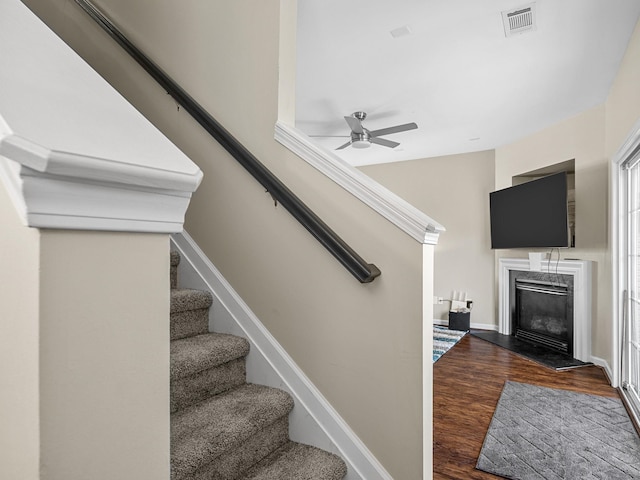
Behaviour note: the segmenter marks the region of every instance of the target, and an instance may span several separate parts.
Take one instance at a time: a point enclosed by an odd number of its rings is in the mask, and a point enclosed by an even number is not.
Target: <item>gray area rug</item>
[[[476,467],[481,470],[511,479],[528,480],[566,480],[570,479],[595,480],[640,479],[640,440],[623,405],[621,400],[535,386],[527,384],[507,381],[504,387],[484,442]]]

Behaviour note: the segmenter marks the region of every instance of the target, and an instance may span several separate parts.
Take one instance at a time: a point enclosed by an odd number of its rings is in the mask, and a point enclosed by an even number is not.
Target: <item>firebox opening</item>
[[[519,339],[571,355],[573,351],[573,320],[570,314],[570,289],[568,284],[529,279],[515,278],[515,307],[512,332]]]

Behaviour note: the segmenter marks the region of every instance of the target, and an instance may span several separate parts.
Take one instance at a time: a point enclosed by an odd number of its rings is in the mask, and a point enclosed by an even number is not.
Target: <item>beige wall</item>
[[[41,463],[43,479],[104,479],[125,478],[148,479],[169,478],[169,316],[168,235],[42,230],[40,258],[40,377]]]
[[[640,21],[636,26],[619,70],[606,102],[606,153],[608,157],[612,157],[625,140],[632,128],[640,119]]]
[[[544,130],[522,140],[496,150],[496,189],[510,186],[512,176],[566,160],[575,159],[576,173],[576,249],[563,251],[562,258],[579,258],[595,262],[592,354],[612,365],[613,349],[611,247],[609,243],[609,165],[612,157],[624,141],[634,125],[640,120],[640,22],[631,39],[606,103]],[[502,251],[498,256],[523,256],[521,251]]]
[[[636,134],[640,125],[640,69],[640,22],[638,22],[606,102],[605,152],[613,164],[622,160],[616,156],[618,151],[632,133]],[[618,224],[619,218],[612,213],[610,222],[610,232],[611,250],[617,256],[611,258],[613,276],[612,281],[616,286],[616,291],[612,293],[612,307],[619,312],[623,302],[623,296],[624,282],[619,282],[617,276],[622,275],[625,269],[617,264],[621,252],[613,242],[620,242],[624,236],[619,234],[616,230],[625,226]],[[622,329],[620,316],[613,318],[618,324],[611,327],[618,337]],[[620,194],[614,189],[612,193],[612,212],[618,210],[617,199],[614,195]],[[612,169],[613,178],[614,182],[618,182],[618,172]],[[615,345],[611,348],[615,352],[619,348]],[[618,341],[617,337],[613,339],[614,343]]]
[[[496,189],[510,186],[514,176],[568,160],[575,159],[576,249],[561,250],[561,257],[594,261],[594,295],[592,335],[592,355],[611,363],[611,289],[610,250],[608,242],[608,160],[605,155],[605,106],[599,106],[512,144],[496,149]],[[495,257],[527,257],[527,251],[517,250],[501,250]],[[532,251],[546,251],[543,249],[532,249]]]
[[[206,177],[194,197],[187,216],[186,229],[272,333],[391,474],[395,478],[415,479],[422,476],[422,246],[275,142],[273,136],[279,108],[288,116],[292,110],[293,90],[278,95],[279,85],[292,85],[292,48],[279,58],[280,18],[293,18],[294,14],[279,7],[293,8],[293,2],[253,0],[200,2],[189,7],[165,0],[145,4],[113,0],[97,1],[120,25],[126,34],[157,62],[219,120],[367,261],[374,263],[384,272],[373,284],[361,285],[322,247],[237,164],[119,49],[83,16],[71,0],[27,0],[31,6],[125,96],[200,166]],[[289,24],[282,41],[292,34]],[[430,415],[424,423],[430,429]]]
[[[434,295],[450,299],[452,291],[466,291],[474,301],[471,322],[493,327],[496,323],[494,301],[494,255],[491,249],[489,225],[489,193],[494,190],[494,151],[480,152],[361,167],[364,172],[418,208],[432,215],[447,227],[435,249],[435,264]],[[442,305],[434,305],[434,318],[448,320],[449,302]]]
[[[40,238],[37,230],[30,229],[22,225],[4,187],[0,181],[0,304],[2,308],[0,315],[0,382],[1,386],[0,402],[0,477],[30,480],[39,479],[39,430],[40,426],[39,403],[39,340],[38,323],[39,301],[39,284],[38,279]]]
[[[169,290],[168,235],[40,230],[23,226],[0,183],[0,253],[2,272],[0,331],[0,367],[2,426],[0,430],[0,477],[30,480],[41,479],[97,480],[119,478],[156,479],[169,477]]]

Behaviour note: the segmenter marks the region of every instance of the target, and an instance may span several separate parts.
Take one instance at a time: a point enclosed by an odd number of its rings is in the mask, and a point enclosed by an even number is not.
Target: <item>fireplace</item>
[[[573,354],[572,289],[569,284],[522,277],[531,276],[529,272],[517,272],[513,284],[515,291],[515,305],[512,318],[512,334],[522,340],[568,354]]]
[[[592,262],[581,260],[564,260],[549,262],[543,262],[541,271],[532,271],[528,259],[499,258],[499,314],[498,333],[505,335],[516,335],[518,329],[529,332],[523,335],[532,335],[536,338],[527,341],[554,345],[555,351],[564,351],[575,358],[584,362],[591,362]],[[524,324],[516,326],[515,321],[519,311],[523,313],[518,317]],[[565,326],[561,328],[559,318],[566,318]],[[520,279],[521,288],[516,291],[516,279]],[[521,331],[517,338],[523,338]],[[534,313],[539,307],[541,312]]]

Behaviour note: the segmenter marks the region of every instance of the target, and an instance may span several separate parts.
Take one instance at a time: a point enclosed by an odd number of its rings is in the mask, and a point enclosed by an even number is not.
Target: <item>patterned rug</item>
[[[535,386],[527,384],[507,381],[504,387],[484,442],[476,467],[481,470],[511,479],[526,480],[553,480],[640,479],[640,440],[620,399],[603,397]]]
[[[467,332],[465,331],[450,330],[446,327],[438,326],[433,325],[433,362],[435,363],[439,358],[462,338]]]

